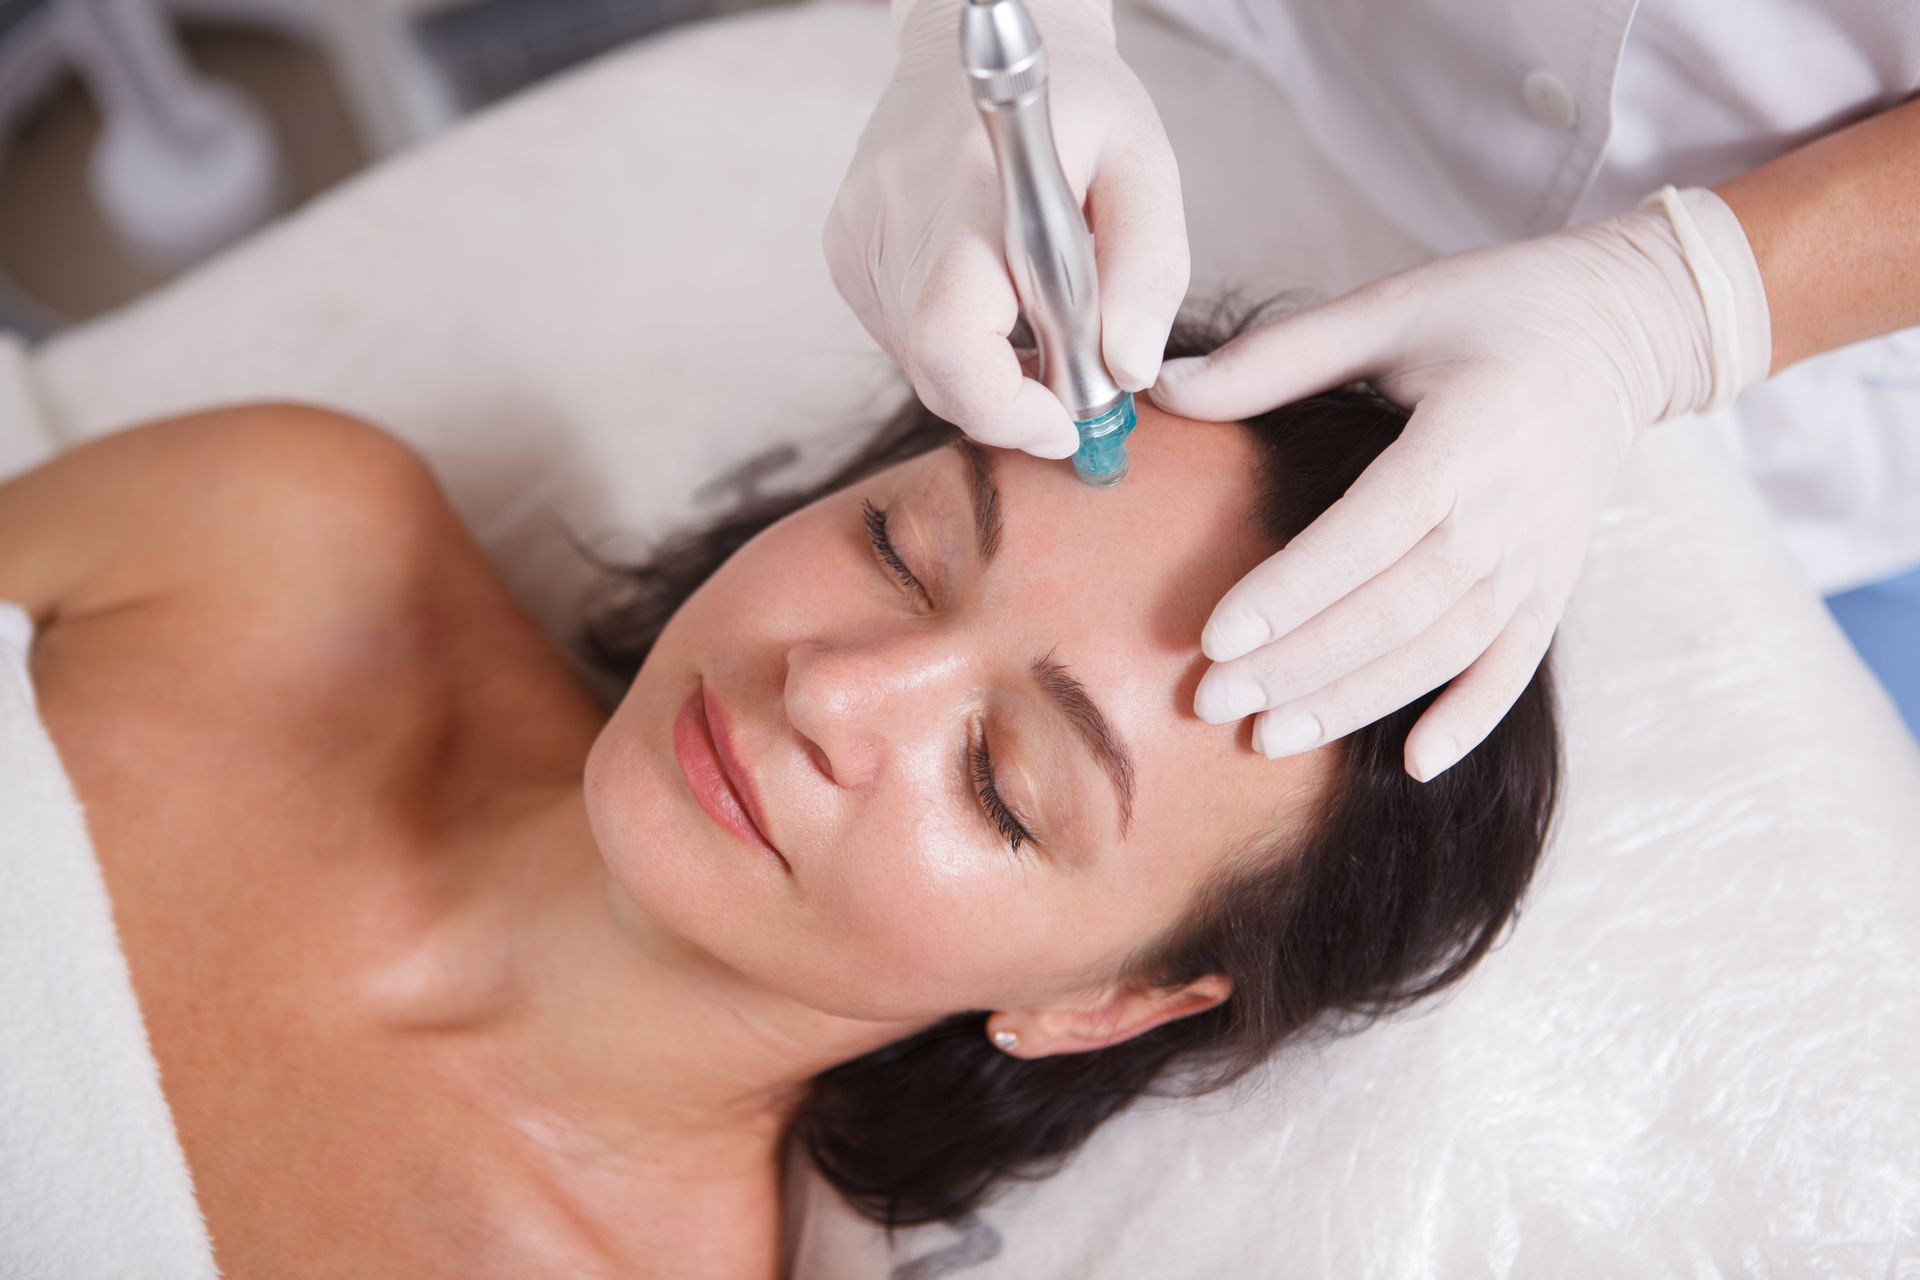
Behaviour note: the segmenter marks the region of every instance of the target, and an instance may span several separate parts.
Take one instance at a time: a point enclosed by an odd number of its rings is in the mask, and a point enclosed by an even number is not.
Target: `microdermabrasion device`
[[[1133,396],[1114,383],[1101,356],[1101,326],[1093,238],[1061,166],[1050,122],[1047,61],[1038,32],[1021,0],[967,0],[961,10],[960,39],[963,65],[991,141],[1002,190],[1005,254],[1022,310],[1038,345],[1039,379],[1073,415],[1081,443],[1072,460],[1079,477],[1096,486],[1116,485],[1127,473],[1126,438],[1137,422]]]

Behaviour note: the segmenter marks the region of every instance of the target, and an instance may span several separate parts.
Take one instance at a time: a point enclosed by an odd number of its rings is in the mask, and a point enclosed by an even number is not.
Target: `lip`
[[[731,724],[725,710],[702,681],[684,702],[672,728],[674,752],[698,805],[719,825],[772,857],[791,875],[791,866],[765,835],[764,817],[749,774],[741,765],[731,743]]]

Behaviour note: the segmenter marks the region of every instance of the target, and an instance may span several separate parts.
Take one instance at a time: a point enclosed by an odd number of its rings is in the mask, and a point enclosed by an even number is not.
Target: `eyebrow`
[[[1060,709],[1113,783],[1119,800],[1123,838],[1131,833],[1134,771],[1130,753],[1086,689],[1067,669],[1049,654],[1035,660],[1032,667],[1034,678]]]
[[[989,451],[964,436],[956,443],[966,461],[977,543],[983,565],[991,562],[999,549],[1002,525],[999,491],[994,476],[994,463]]]
[[[1123,838],[1130,835],[1134,789],[1134,768],[1128,749],[1082,683],[1049,653],[1035,660],[1030,671],[1036,681],[1065,717],[1113,783],[1119,803]],[[991,561],[999,549],[1002,527],[1002,510],[991,451],[962,436],[955,444],[966,461],[976,539],[983,565]]]

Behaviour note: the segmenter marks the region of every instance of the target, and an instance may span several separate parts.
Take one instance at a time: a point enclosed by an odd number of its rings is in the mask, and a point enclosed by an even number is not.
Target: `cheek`
[[[847,994],[858,1002],[887,1007],[891,1016],[939,1016],[971,1005],[987,977],[981,960],[993,956],[991,932],[1003,915],[1000,905],[1018,885],[987,853],[955,834],[949,819],[930,814],[926,805],[898,804],[889,799],[865,808],[834,847],[831,864],[820,868],[806,895],[811,943],[841,977],[859,975],[858,990]]]
[[[949,818],[928,816],[929,805],[867,811],[837,850],[833,865],[809,894],[809,939],[822,961],[821,972],[839,980],[858,975],[840,996],[863,1017],[936,1017],[971,1009],[1004,1007],[1048,999],[1071,989],[1127,941],[1105,937],[1101,912],[1089,912],[1082,895],[1099,888],[1018,856],[995,842],[957,835]]]
[[[743,637],[796,620],[827,618],[856,590],[859,571],[866,567],[850,539],[851,521],[822,510],[806,509],[763,531],[730,557],[691,595],[674,620],[691,615],[703,625],[725,627],[728,643],[738,645]]]

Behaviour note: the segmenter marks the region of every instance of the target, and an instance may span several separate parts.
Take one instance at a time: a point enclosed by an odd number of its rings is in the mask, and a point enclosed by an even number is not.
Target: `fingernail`
[[[1208,723],[1219,724],[1231,722],[1265,708],[1267,701],[1265,692],[1256,682],[1243,678],[1218,681],[1210,684],[1203,681],[1196,698],[1196,713]]]
[[[1409,753],[1409,772],[1418,782],[1427,782],[1457,762],[1461,754],[1458,740],[1448,735],[1441,734],[1428,737],[1413,746]]]
[[[1145,396],[1158,406],[1171,412],[1178,413],[1178,406],[1168,402],[1167,397],[1177,395],[1183,383],[1189,380],[1199,372],[1206,361],[1206,357],[1185,357],[1166,361],[1160,365],[1156,379],[1144,391]]]
[[[1029,447],[1026,451],[1040,458],[1051,460],[1064,460],[1072,457],[1080,448],[1080,439],[1077,431],[1069,427],[1067,435],[1049,436],[1047,440]]]
[[[1206,657],[1215,662],[1232,661],[1273,639],[1271,627],[1265,617],[1249,611],[1234,611],[1212,618],[1203,629],[1201,648]]]
[[[1255,747],[1270,759],[1295,754],[1319,745],[1325,738],[1323,726],[1316,716],[1303,712],[1288,712],[1277,718],[1268,717],[1256,726],[1254,741]]]
[[[1067,420],[1033,423],[1026,429],[1024,436],[1004,439],[999,442],[1001,446],[1015,448],[1032,456],[1049,460],[1059,460],[1071,457],[1080,445],[1078,430]]]
[[[1161,362],[1161,344],[1143,325],[1123,321],[1117,327],[1109,347],[1112,352],[1109,370],[1118,385],[1129,392],[1139,392],[1154,382]]]
[[[1177,358],[1164,361],[1160,367],[1156,385],[1162,387],[1179,382],[1196,374],[1207,364],[1207,356]]]

